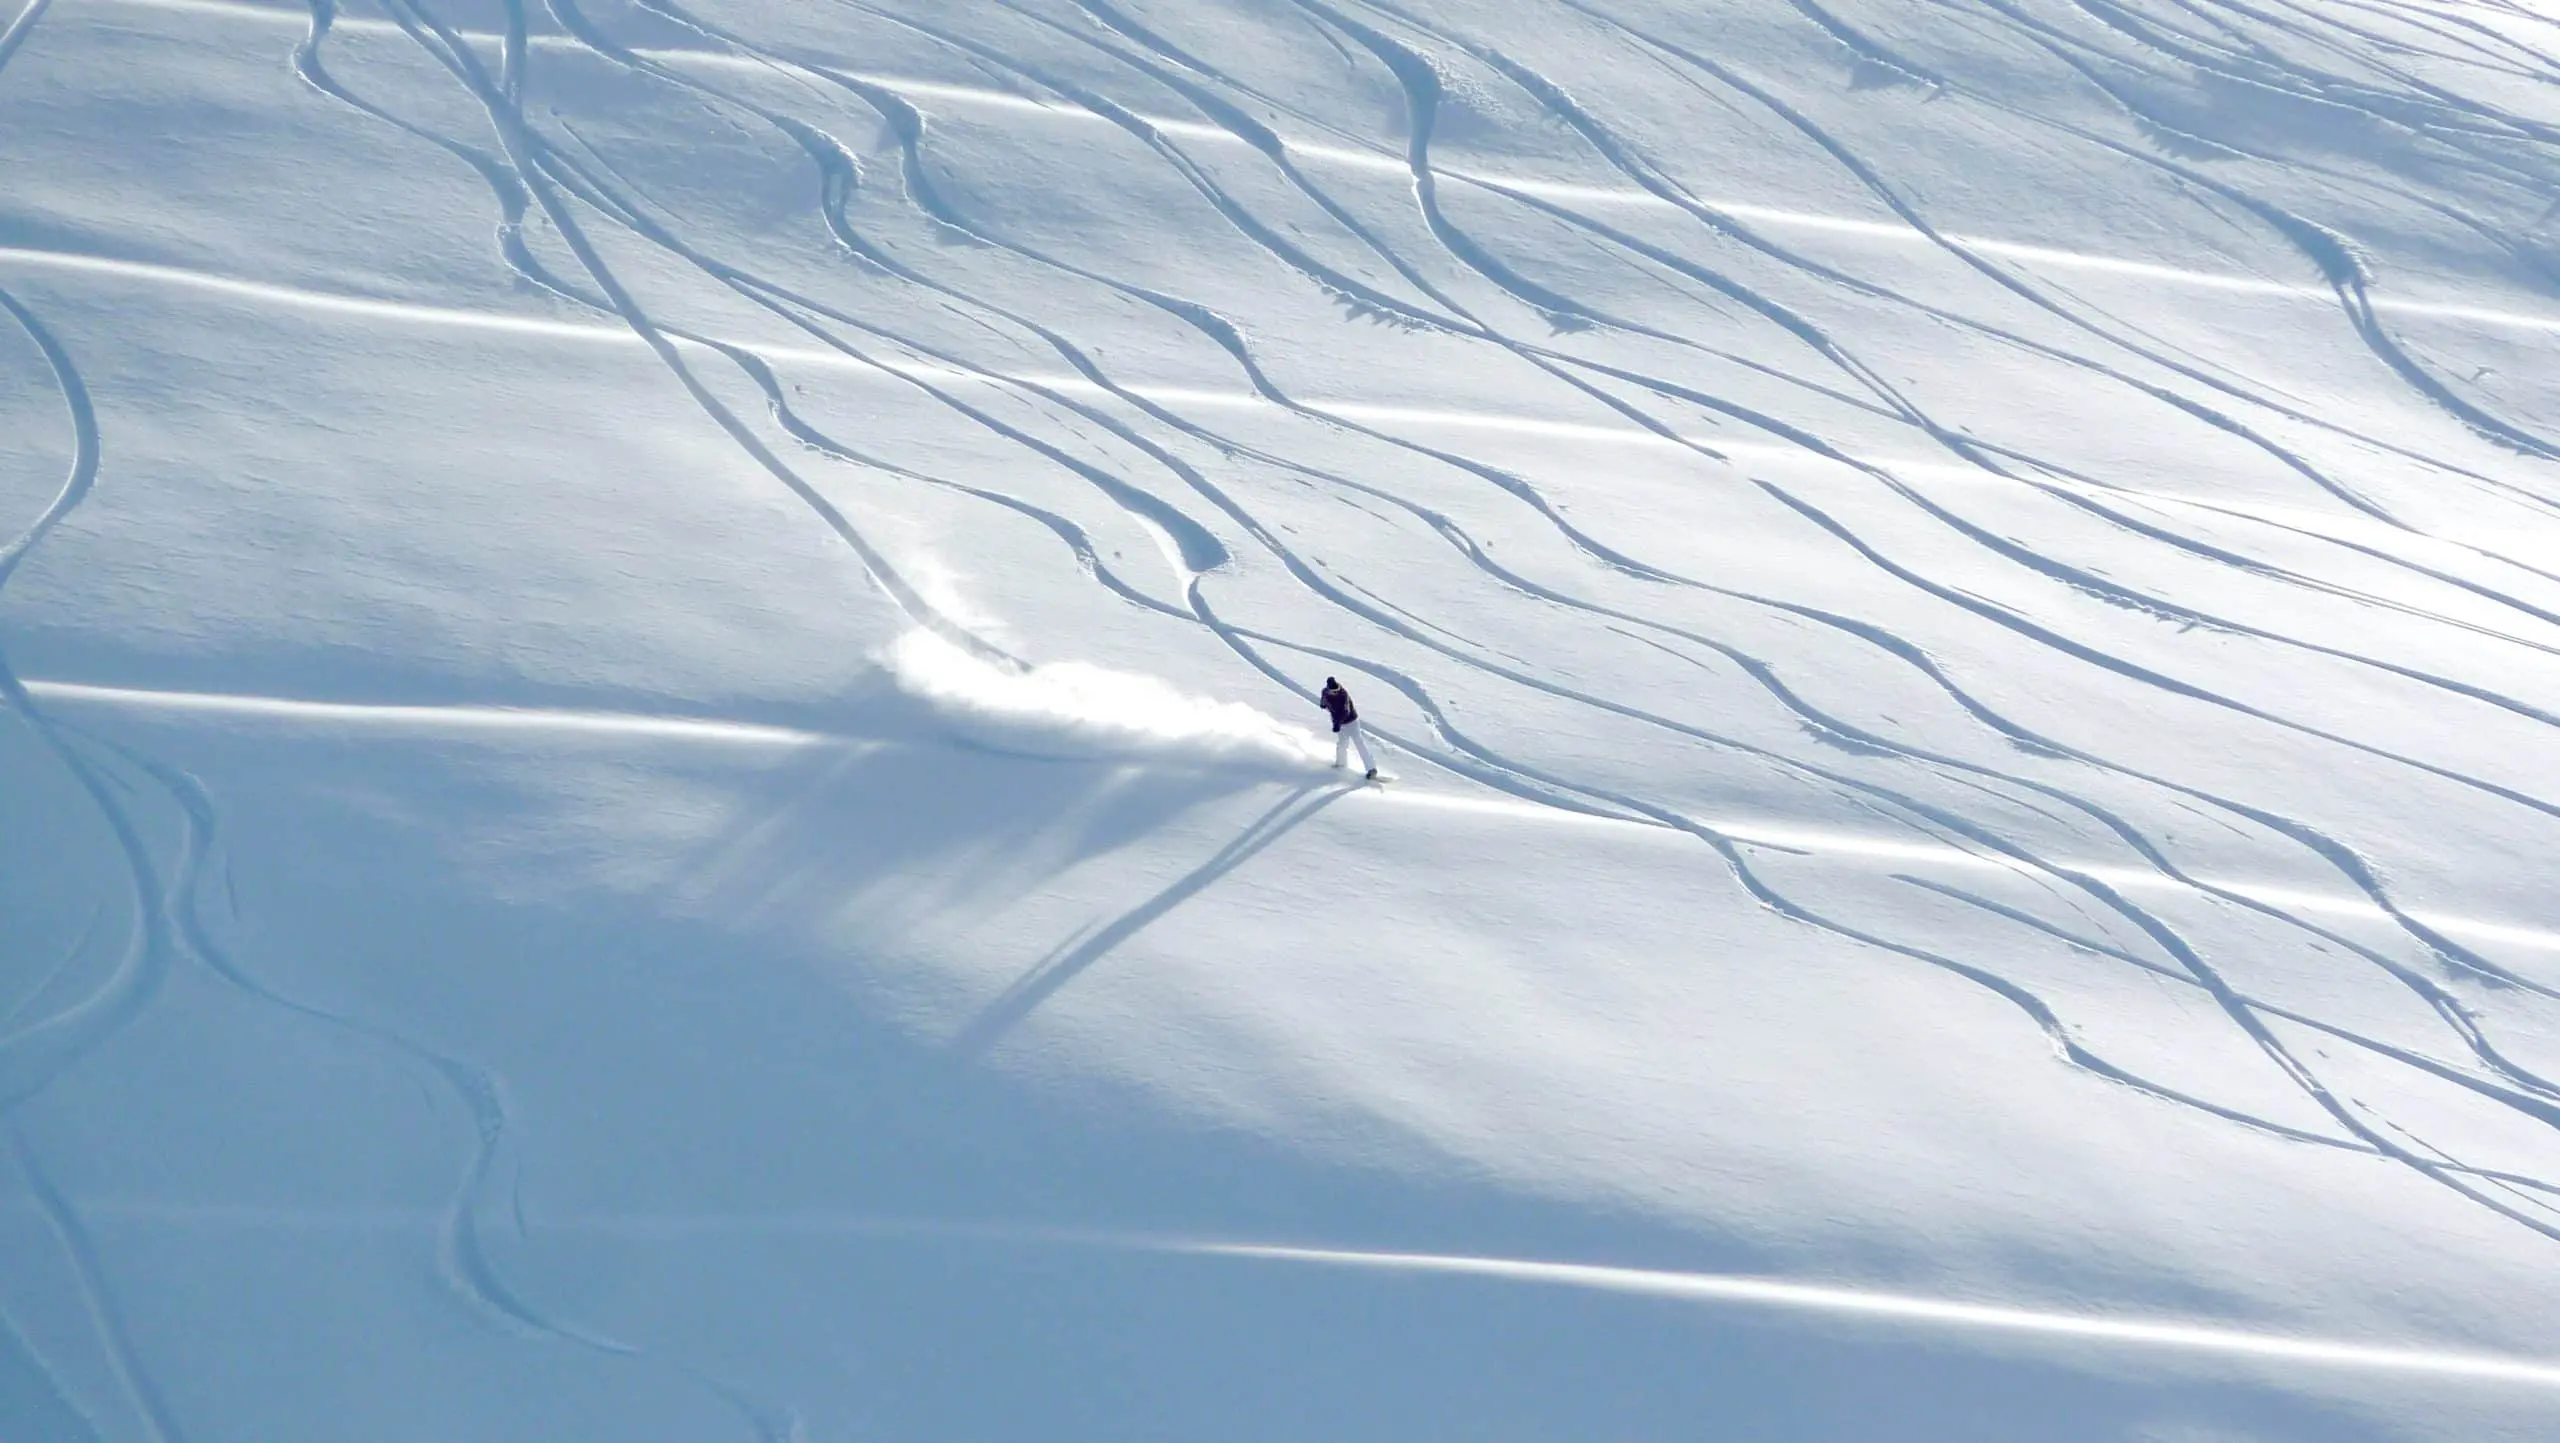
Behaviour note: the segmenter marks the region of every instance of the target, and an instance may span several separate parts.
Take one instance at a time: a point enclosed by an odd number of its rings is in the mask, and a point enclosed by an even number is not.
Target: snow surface
[[[2499,0],[317,0],[18,0],[0,44],[0,1440],[44,1440],[1380,1439],[2525,1440],[2560,1434],[2560,267],[2560,19]],[[1312,698],[1326,674],[1351,686],[1399,784],[1343,786]]]

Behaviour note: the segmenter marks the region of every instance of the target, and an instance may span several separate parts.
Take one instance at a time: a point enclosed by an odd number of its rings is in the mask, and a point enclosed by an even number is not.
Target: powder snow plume
[[[901,637],[884,652],[882,661],[902,692],[932,708],[942,722],[971,740],[998,750],[1047,756],[1116,757],[1298,769],[1324,766],[1330,759],[1328,750],[1312,732],[1288,725],[1249,705],[1188,695],[1158,678],[1076,662],[1051,663],[1015,673],[981,659],[928,631],[914,630]]]

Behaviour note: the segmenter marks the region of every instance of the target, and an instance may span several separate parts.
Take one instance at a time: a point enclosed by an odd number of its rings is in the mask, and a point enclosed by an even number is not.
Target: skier
[[[1334,677],[1328,677],[1319,695],[1318,703],[1330,716],[1336,740],[1335,769],[1343,768],[1349,750],[1356,749],[1364,767],[1366,780],[1375,781],[1379,774],[1362,730],[1356,709],[1348,693]]]

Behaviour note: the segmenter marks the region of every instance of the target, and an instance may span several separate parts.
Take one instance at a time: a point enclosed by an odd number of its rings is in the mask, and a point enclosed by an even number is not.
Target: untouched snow
[[[2542,1440],[2560,1426],[2560,240],[2560,19],[2502,0],[383,0],[0,0],[0,552],[0,1439],[29,1440],[1379,1439]],[[1351,686],[1396,784],[1344,785],[1312,696],[1327,674]]]

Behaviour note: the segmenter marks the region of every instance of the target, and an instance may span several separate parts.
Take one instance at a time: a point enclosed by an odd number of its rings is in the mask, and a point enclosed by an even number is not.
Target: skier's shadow
[[[1062,943],[1006,989],[953,1037],[948,1049],[963,1056],[979,1056],[1085,970],[1141,930],[1256,855],[1348,793],[1340,787],[1305,786],[1291,792],[1206,861],[1141,904],[1097,929],[1083,929]]]

